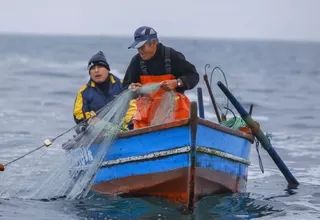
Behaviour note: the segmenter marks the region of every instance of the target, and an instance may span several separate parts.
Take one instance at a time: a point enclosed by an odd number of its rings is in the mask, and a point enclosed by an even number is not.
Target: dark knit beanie
[[[88,70],[90,71],[91,68],[97,65],[103,66],[110,71],[110,67],[102,51],[99,51],[99,52],[92,56],[88,63]]]

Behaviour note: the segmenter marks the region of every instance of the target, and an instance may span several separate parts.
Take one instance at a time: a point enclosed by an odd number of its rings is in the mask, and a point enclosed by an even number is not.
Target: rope
[[[6,166],[21,159],[30,154],[46,146],[47,147],[49,147],[53,142],[67,133],[79,125],[76,125],[74,126],[57,136],[50,141],[51,140],[47,139],[44,141],[45,143],[42,145],[33,150],[32,150],[25,154],[3,165]],[[47,140],[49,142],[46,142]]]
[[[237,130],[241,127],[246,127],[246,124],[244,120],[240,117],[232,117],[231,119],[224,121],[223,120],[220,124],[223,126],[231,128],[235,130]]]

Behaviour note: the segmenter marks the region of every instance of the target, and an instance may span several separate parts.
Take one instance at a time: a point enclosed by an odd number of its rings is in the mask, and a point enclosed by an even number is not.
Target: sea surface
[[[261,172],[255,144],[252,146],[247,189],[247,193],[227,194],[209,197],[199,202],[193,214],[183,214],[177,205],[155,198],[134,198],[104,197],[90,193],[86,198],[78,200],[68,200],[61,198],[50,200],[23,199],[12,196],[0,198],[0,219],[9,220],[25,219],[29,220],[60,219],[236,219],[320,219],[320,98],[320,43],[305,42],[225,40],[221,39],[194,39],[160,38],[162,43],[184,53],[187,59],[195,65],[202,78],[205,71],[205,64],[211,64],[207,72],[210,76],[213,67],[218,66],[224,71],[229,88],[247,110],[253,104],[253,118],[259,122],[263,131],[269,134],[271,142],[300,184],[297,188],[291,189],[287,187],[286,181],[264,149],[260,150],[265,173]],[[72,111],[75,98],[78,90],[89,78],[87,63],[90,57],[100,50],[104,52],[111,67],[111,72],[122,78],[131,59],[137,51],[126,49],[133,39],[129,37],[117,37],[5,35],[0,35],[0,163],[5,163],[42,145],[44,138],[54,137],[74,126]],[[7,175],[16,176],[17,183],[25,180],[26,172],[15,172],[23,169],[33,157],[28,156],[5,171]],[[210,120],[217,121],[204,83],[202,79],[197,86],[203,89],[205,105],[205,117]],[[215,85],[218,80],[225,82],[221,74],[215,71],[212,83],[212,87],[220,105],[225,106],[227,100],[220,98],[221,92]],[[41,174],[46,164],[56,162],[46,157],[39,157],[39,166],[27,167]],[[197,100],[196,88],[187,93],[191,100]],[[0,173],[0,189],[5,182],[4,173]],[[55,149],[43,149],[55,155]],[[227,117],[233,117],[230,112]]]

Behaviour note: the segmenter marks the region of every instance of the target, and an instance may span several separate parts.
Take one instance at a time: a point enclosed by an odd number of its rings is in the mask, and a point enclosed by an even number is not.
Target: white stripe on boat
[[[168,150],[160,151],[143,155],[126,157],[113,160],[106,161],[102,163],[101,168],[110,166],[122,164],[130,162],[135,162],[156,159],[163,157],[185,153],[187,153],[191,151],[191,147],[189,146],[184,146],[186,147],[182,147]],[[197,146],[197,152],[199,152],[217,156],[230,160],[248,165],[250,165],[250,161],[246,159],[230,154],[225,152],[210,148],[205,147]]]
[[[250,165],[250,161],[241,157],[236,156],[229,153],[228,153],[214,149],[206,147],[197,146],[197,152],[206,153],[212,155],[218,156],[223,158],[226,159],[232,160],[236,162],[242,163],[248,165]]]

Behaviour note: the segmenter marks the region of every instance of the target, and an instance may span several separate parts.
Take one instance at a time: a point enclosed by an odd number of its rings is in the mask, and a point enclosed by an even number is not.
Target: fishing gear
[[[204,80],[208,90],[211,100],[212,103],[214,108],[215,113],[219,123],[221,122],[221,120],[217,105],[216,104],[215,97],[214,99],[213,93],[208,80],[208,76],[206,71],[207,67],[210,68],[210,66],[211,65],[207,64],[205,66],[205,72],[203,76]]]
[[[13,163],[38,150],[44,147],[49,147],[56,140],[72,130],[74,128],[77,134],[81,133],[87,129],[87,125],[90,124],[91,120],[96,117],[96,115],[108,106],[107,104],[100,109],[96,112],[92,111],[90,111],[90,117],[85,119],[85,120],[78,124],[74,126],[50,140],[51,139],[45,139],[42,145],[33,150],[5,164],[4,165],[0,163],[0,170],[1,172],[5,170],[5,167],[12,163]],[[130,89],[130,90],[138,92],[141,94],[148,94],[148,92],[153,91],[154,91],[160,88],[160,84],[158,82],[158,84],[140,87],[136,89]]]
[[[77,130],[76,131],[76,132],[80,131],[84,131],[86,128],[85,124],[87,121],[90,122],[89,120],[96,116],[96,113],[92,111],[90,113],[90,117],[86,119],[82,122],[81,123],[74,126],[50,140],[51,139],[45,139],[42,145],[15,159],[3,165],[4,164],[0,163],[0,170],[1,172],[5,170],[5,167],[13,163],[38,150],[44,147],[49,147],[55,141],[59,138],[61,137],[72,130],[73,129]],[[101,111],[104,107],[97,111],[97,113]],[[76,127],[79,129],[75,129]]]
[[[215,70],[220,70],[220,71],[222,75],[227,88],[228,88],[228,84],[225,73],[224,72],[220,67],[216,66],[216,68],[215,66],[211,72],[210,81],[210,87],[212,87],[212,82],[213,74]],[[228,110],[230,110],[229,105],[229,101],[230,100],[226,99],[226,108],[227,106],[226,110],[227,110],[224,114],[223,112],[219,105],[218,106],[219,109],[221,113],[221,117],[223,118],[227,118],[226,117],[228,113]]]
[[[295,186],[299,185],[299,183],[290,171],[273,147],[269,139],[263,132],[258,125],[251,117],[249,114],[243,107],[229,90],[225,86],[220,80],[217,84],[240,114],[242,118],[246,123],[251,130],[254,135],[259,141],[264,149],[268,152],[269,155],[282,173],[290,186]]]
[[[250,104],[249,115],[251,116],[252,115],[253,105],[254,104]]]
[[[262,161],[260,154],[259,147],[260,143],[258,139],[256,138],[255,137],[256,149],[258,156],[259,162],[259,166],[262,173],[264,173],[264,169]]]

